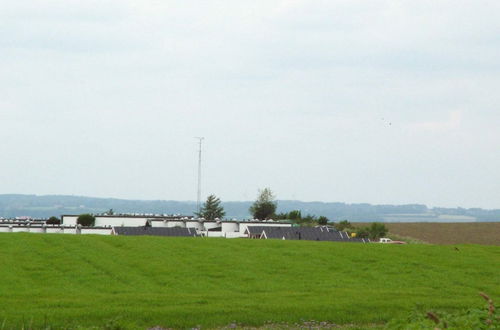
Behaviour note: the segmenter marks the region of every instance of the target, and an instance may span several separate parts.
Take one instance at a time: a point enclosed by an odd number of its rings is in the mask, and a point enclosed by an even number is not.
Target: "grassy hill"
[[[54,328],[62,327],[119,325],[142,328],[158,325],[166,327],[221,326],[236,322],[248,325],[261,325],[265,322],[294,322],[302,320],[323,320],[341,324],[382,324],[394,317],[401,317],[415,308],[453,310],[483,305],[476,292],[485,291],[497,302],[500,298],[499,247],[489,246],[461,245],[458,251],[452,246],[416,245],[402,246],[367,244],[269,240],[92,236],[20,234],[0,234],[0,324],[2,329],[50,325]]]

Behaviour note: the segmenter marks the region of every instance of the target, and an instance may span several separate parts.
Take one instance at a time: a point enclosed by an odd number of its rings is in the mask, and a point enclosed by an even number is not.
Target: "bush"
[[[386,324],[386,329],[441,329],[445,328],[454,329],[500,329],[500,319],[495,312],[496,309],[492,300],[484,293],[479,294],[487,301],[487,305],[483,308],[472,308],[464,311],[453,313],[440,312],[432,311],[416,310],[407,317],[399,319],[395,319]]]
[[[347,220],[343,220],[339,222],[335,224],[334,223],[334,227],[339,231],[345,231],[347,229],[354,229],[354,228],[351,223]]]
[[[361,227],[355,230],[356,234],[356,237],[363,238],[367,238],[375,240],[380,238],[386,236],[388,230],[385,226],[384,224],[375,222],[370,225],[371,226],[365,227]]]
[[[53,216],[49,218],[46,222],[46,224],[49,224],[58,225],[62,222],[61,221],[58,217]]]
[[[358,238],[369,238],[370,234],[368,227],[363,227],[359,228],[355,231],[357,239]]]
[[[79,224],[83,226],[94,226],[95,222],[95,218],[93,215],[89,214],[81,214],[77,219],[77,224]]]

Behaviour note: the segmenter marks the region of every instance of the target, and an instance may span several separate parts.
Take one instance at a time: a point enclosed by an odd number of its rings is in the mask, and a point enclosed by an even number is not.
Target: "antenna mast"
[[[199,144],[198,159],[198,174],[197,193],[197,212],[199,213],[201,209],[200,210],[201,192],[201,171],[202,157],[201,159],[202,151],[202,142],[204,139],[204,137],[196,137],[194,138],[198,139]]]

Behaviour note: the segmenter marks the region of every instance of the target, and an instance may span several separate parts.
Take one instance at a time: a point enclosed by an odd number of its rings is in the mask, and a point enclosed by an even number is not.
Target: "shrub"
[[[355,231],[356,235],[356,237],[361,238],[369,238],[370,234],[368,227],[362,227],[360,228],[359,228]]]
[[[94,226],[95,222],[95,218],[93,215],[89,214],[81,214],[77,219],[77,224],[79,224],[83,226]]]
[[[354,231],[356,232],[356,237],[363,238],[368,238],[373,239],[375,240],[385,236],[386,235],[388,231],[384,224],[375,222],[370,225],[371,226],[358,228]]]
[[[486,308],[473,308],[468,310],[455,313],[450,313],[419,310],[415,311],[405,318],[392,320],[386,324],[386,329],[441,329],[445,328],[454,329],[500,329],[500,319],[495,312],[496,309],[492,300],[485,293],[479,293],[487,302]]]
[[[58,217],[53,216],[49,218],[46,222],[46,224],[49,224],[58,225],[62,222],[61,221]]]
[[[334,223],[334,227],[339,231],[345,231],[347,229],[354,229],[354,228],[351,223],[347,220],[343,220],[339,222],[335,224]]]

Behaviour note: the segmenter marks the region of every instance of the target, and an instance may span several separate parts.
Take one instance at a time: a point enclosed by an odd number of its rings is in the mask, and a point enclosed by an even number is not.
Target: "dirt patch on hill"
[[[471,244],[494,245],[500,245],[500,222],[479,222],[477,223],[384,223],[391,233],[401,236],[414,238],[426,242],[434,244]],[[363,226],[368,225],[365,223],[355,223],[355,226]]]

